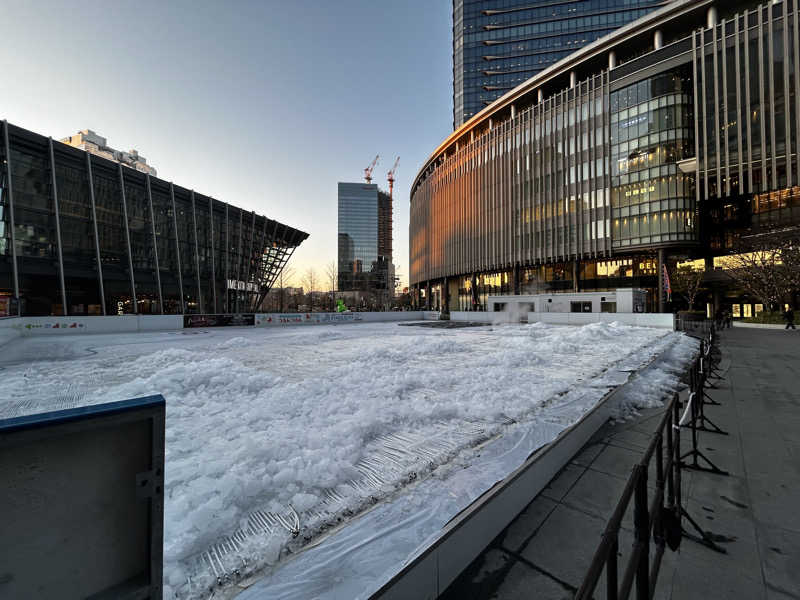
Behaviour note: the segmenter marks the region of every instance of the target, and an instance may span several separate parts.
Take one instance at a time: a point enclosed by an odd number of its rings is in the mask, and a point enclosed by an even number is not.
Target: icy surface
[[[443,476],[457,463],[464,468],[479,462],[473,448],[484,441],[503,439],[522,455],[539,446],[517,443],[531,437],[540,446],[582,416],[606,391],[665,349],[671,348],[677,365],[694,349],[682,336],[661,330],[602,324],[574,328],[540,324],[440,330],[385,323],[274,330],[246,329],[69,337],[26,338],[7,348],[0,386],[0,418],[83,404],[104,402],[161,393],[167,400],[164,574],[167,598],[207,595],[208,589],[276,562],[284,552],[300,550],[331,528],[384,499],[383,507],[400,506],[390,499],[447,481],[451,496],[439,502],[453,505],[433,512],[439,515],[416,533],[429,536],[485,484],[472,477],[470,490],[451,491],[460,478]],[[517,456],[482,471],[489,486],[521,462]],[[653,400],[644,389],[620,407],[620,417]],[[667,389],[675,375],[668,368],[657,378],[659,388]],[[419,544],[419,537],[408,540],[411,551]]]

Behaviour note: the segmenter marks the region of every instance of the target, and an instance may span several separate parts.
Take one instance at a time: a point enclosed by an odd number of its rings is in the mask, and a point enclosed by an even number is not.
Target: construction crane
[[[394,164],[387,174],[387,177],[389,185],[389,195],[392,199],[393,185],[395,180],[394,175],[398,165],[400,156],[398,156]]]
[[[379,159],[379,155],[376,156],[368,167],[364,169],[364,177],[367,183],[371,183],[372,179],[372,172],[374,168],[377,164]]]

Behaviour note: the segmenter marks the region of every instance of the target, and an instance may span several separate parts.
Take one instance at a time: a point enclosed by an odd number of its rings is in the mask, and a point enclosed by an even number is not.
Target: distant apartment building
[[[658,8],[667,4],[667,0],[576,0],[567,2],[547,0],[453,0],[453,81],[454,129],[456,129],[499,97],[573,52]]]
[[[356,302],[377,306],[387,304],[393,296],[394,286],[394,269],[392,263],[392,201],[390,196],[382,191],[375,184],[339,182],[338,187],[338,288],[340,292],[354,292],[353,297]]]
[[[126,151],[122,151],[112,148],[107,145],[107,139],[97,134],[93,130],[86,129],[80,131],[76,134],[60,140],[61,142],[86,151],[97,156],[100,156],[120,163],[143,173],[150,174],[152,177],[157,175],[156,169],[147,164],[146,158],[140,155],[137,150],[133,149]]]

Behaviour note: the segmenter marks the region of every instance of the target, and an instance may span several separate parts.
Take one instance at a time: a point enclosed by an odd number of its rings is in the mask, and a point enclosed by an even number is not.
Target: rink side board
[[[552,479],[580,450],[610,417],[615,394],[623,388],[624,384],[607,393],[597,405],[576,423],[562,432],[556,439],[533,453],[525,463],[486,492],[447,524],[439,538],[410,562],[371,596],[371,600],[399,600],[411,598],[422,600],[434,600],[458,577],[498,534],[502,532],[549,483]]]
[[[0,598],[98,598],[162,599],[164,450],[165,400],[158,395],[0,420],[0,479],[5,487],[0,497]]]

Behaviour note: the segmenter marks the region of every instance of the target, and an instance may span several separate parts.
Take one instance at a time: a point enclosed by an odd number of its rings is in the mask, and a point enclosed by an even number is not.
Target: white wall
[[[49,335],[62,335],[116,333],[183,329],[183,315],[123,315],[114,316],[63,317],[59,316],[41,317],[20,317],[15,327],[22,336]]]
[[[674,315],[662,313],[536,313],[530,312],[528,316],[528,323],[539,322],[568,325],[582,325],[595,322],[617,322],[623,324],[674,330]]]
[[[601,312],[603,302],[616,302],[616,311],[620,313],[631,313],[644,311],[646,291],[632,288],[618,288],[614,291],[594,292],[587,291],[581,292],[563,292],[547,294],[488,296],[488,312],[495,312],[495,303],[505,304],[507,310],[515,305],[528,304],[531,312],[557,312],[564,313],[571,312],[571,302],[591,302],[591,312]],[[635,310],[636,306],[640,310]]]
[[[420,320],[438,320],[440,313],[433,311],[388,311],[386,312],[320,313],[322,312],[308,313],[271,313],[257,314],[255,321],[257,327],[267,327],[297,325],[333,324],[346,323],[411,321]]]
[[[21,334],[21,319],[17,317],[1,318],[0,321],[0,347],[7,343],[20,336]]]
[[[67,317],[55,316],[10,318],[0,319],[0,346],[20,336],[94,334],[177,330],[183,328],[183,315],[117,315],[113,316],[99,316]],[[425,320],[438,320],[440,313],[433,311],[395,311],[385,312],[327,313],[259,314],[255,316],[256,327],[295,325],[404,321]]]
[[[474,311],[451,311],[450,315],[450,319],[454,321],[481,322],[485,322],[489,323],[494,322],[494,317],[500,317],[503,313],[494,313]]]

